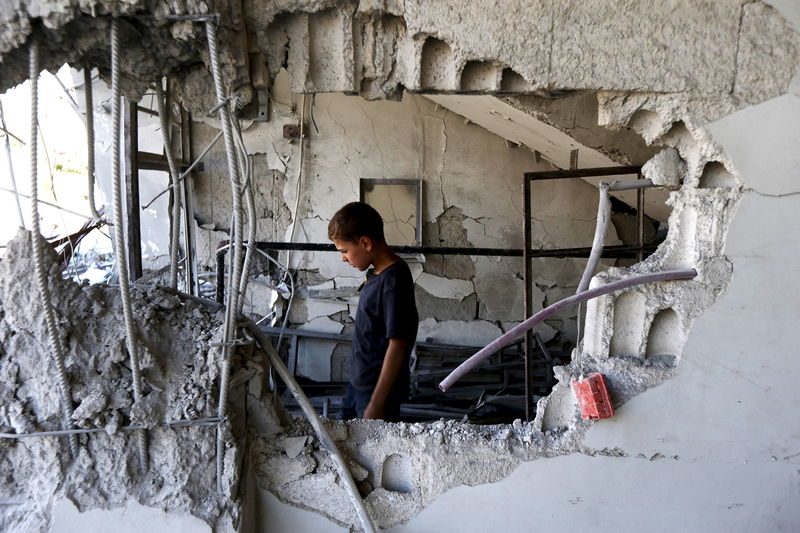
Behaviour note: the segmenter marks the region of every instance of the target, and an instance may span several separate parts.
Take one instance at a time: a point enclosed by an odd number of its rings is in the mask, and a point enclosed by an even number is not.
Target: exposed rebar
[[[174,187],[172,197],[173,201],[170,228],[170,265],[169,286],[177,289],[180,228],[180,213],[181,207],[179,190],[174,186],[178,184],[179,175],[173,155],[171,137],[171,111],[166,101],[160,78],[156,84],[156,98],[161,127],[165,156],[168,164],[171,186]]]
[[[222,135],[224,133],[220,131],[212,140],[179,177],[176,183],[171,184],[160,192],[149,201],[148,203],[141,206],[142,209],[147,209],[159,198],[164,194],[172,190],[177,188],[202,159],[213,147]]]
[[[112,171],[114,218],[114,247],[118,268],[119,282],[126,333],[126,340],[130,361],[134,401],[138,401],[141,396],[141,374],[139,364],[139,353],[130,295],[127,249],[123,223],[122,200],[122,177],[120,171],[120,155],[121,97],[119,51],[120,43],[118,21],[115,17],[111,24],[112,118]],[[146,430],[136,431],[137,445],[141,470],[146,472],[148,464]],[[136,136],[136,131],[130,133]]]
[[[255,208],[254,185],[252,171],[252,164],[248,156],[242,135],[240,125],[237,118],[232,121],[234,128],[235,139],[240,157],[240,169],[244,169],[244,177],[242,187],[242,194],[245,195],[248,220],[248,229],[247,246],[242,268],[242,273],[239,288],[240,298],[237,313],[241,313],[243,308],[244,299],[249,280],[249,272],[252,260],[253,253],[256,248],[257,220]]]
[[[238,163],[232,131],[230,114],[224,89],[220,64],[215,21],[207,20],[206,27],[210,63],[217,101],[217,108],[222,126],[230,180],[233,206],[232,243],[231,274],[228,281],[228,296],[226,308],[224,328],[224,342],[230,342],[236,333],[236,312],[239,306],[239,290],[242,262],[242,233],[243,229],[241,196]],[[218,416],[224,417],[227,410],[228,387],[230,368],[230,359],[234,350],[228,344],[223,350],[223,357],[220,375],[220,393],[218,409]],[[224,446],[223,433],[219,431],[217,437],[217,487],[221,492],[224,463]]]
[[[608,193],[612,191],[631,190],[651,187],[654,185],[650,179],[644,180],[622,180],[618,181],[601,183],[599,187],[599,198],[598,211],[595,232],[591,252],[577,289],[576,294],[585,291],[589,286],[590,281],[595,271],[600,258],[603,252],[605,239],[609,222],[611,206]]]
[[[68,430],[72,428],[72,417],[73,411],[71,393],[64,361],[64,347],[58,331],[52,299],[48,284],[48,273],[44,264],[44,240],[40,233],[38,193],[38,83],[40,69],[39,64],[39,44],[36,37],[32,37],[29,47],[29,74],[31,90],[30,158],[31,214],[31,234],[34,257],[34,266],[46,322],[48,335],[52,349],[60,398],[64,428]],[[76,435],[69,435],[69,450],[73,459],[78,456],[78,441]]]
[[[82,434],[107,433],[106,428],[81,428],[79,429],[45,431],[26,433],[16,433],[0,432],[0,438],[10,439],[35,438],[53,436],[68,436]],[[159,427],[185,427],[208,426],[215,426],[225,421],[217,417],[207,417],[205,418],[176,420],[163,423]],[[147,428],[144,426],[138,425],[120,426],[117,430],[124,431],[139,431]]]
[[[96,219],[101,219],[96,207],[95,190],[96,175],[95,177],[95,142],[94,125],[93,102],[93,90],[91,72],[90,68],[84,68],[83,72],[84,78],[85,105],[86,111],[87,154],[88,197],[90,210],[92,217]]]

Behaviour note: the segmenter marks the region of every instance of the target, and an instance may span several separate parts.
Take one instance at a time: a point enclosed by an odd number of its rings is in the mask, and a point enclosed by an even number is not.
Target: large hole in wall
[[[524,417],[521,344],[514,343],[465,381],[464,388],[448,395],[437,391],[438,382],[460,361],[521,320],[521,264],[518,259],[430,254],[413,267],[421,271],[416,290],[418,305],[424,309],[422,343],[416,351],[416,376],[405,420],[413,421],[445,418],[480,423],[508,422]],[[380,113],[396,104],[366,102],[359,97],[320,94],[314,101],[314,128],[308,149],[329,143],[332,132],[345,137],[345,151],[360,144],[382,158],[384,148],[374,138],[362,137],[358,127],[369,128],[370,136],[399,135],[397,123],[416,122],[411,150],[414,159],[435,161],[439,176],[423,180],[424,204],[445,203],[422,218],[423,245],[474,248],[475,234],[486,239],[480,246],[519,247],[517,193],[505,176],[478,175],[496,165],[491,158],[508,158],[508,140],[423,97],[406,95],[415,101],[381,122]],[[282,342],[285,358],[321,412],[335,418],[348,373],[349,345],[329,337],[352,332],[354,308],[352,288],[324,275],[307,260],[300,260],[295,276],[298,294],[288,320],[291,327],[304,332]],[[579,180],[534,184],[533,236],[537,248],[565,248],[590,245],[593,230],[597,189]],[[533,400],[547,396],[555,383],[552,367],[569,363],[577,342],[578,318],[574,309],[556,315],[536,329],[546,352],[535,353],[531,393]],[[266,193],[256,207],[268,229],[265,240],[278,240],[292,218],[291,207],[281,198],[294,188],[288,168],[278,169],[256,150],[253,161],[270,180],[257,184]],[[262,257],[254,259],[253,280],[246,303],[251,313],[260,307],[257,318],[278,327],[287,309],[288,284],[274,264]],[[574,292],[585,260],[542,258],[534,261],[532,289],[536,308],[552,304]],[[224,197],[218,194],[226,187],[217,167],[212,171],[200,171],[194,183],[197,198],[196,217],[201,224],[218,232],[205,233],[212,239],[223,239],[229,223]],[[467,61],[461,72],[462,89],[479,93],[493,88],[521,90],[519,74],[489,62]],[[430,37],[422,47],[421,84],[428,88],[445,87],[445,79],[455,75],[452,52],[447,44]],[[637,241],[636,210],[629,201],[612,198],[612,244],[632,244]],[[324,216],[318,215],[314,191],[304,191],[297,231],[301,241],[325,242]],[[298,118],[297,106],[302,96],[276,86],[272,117],[289,124]],[[448,144],[463,143],[466,150],[477,150],[492,142],[486,167],[461,165],[448,152]],[[514,172],[551,169],[554,165],[531,150],[518,147],[512,156],[520,160]],[[508,205],[485,213],[475,207],[490,196],[487,187],[511,187]],[[196,154],[214,137],[215,129],[199,123],[193,125]],[[483,218],[505,216],[499,238],[489,239]],[[148,151],[158,152],[159,138],[140,124],[140,137]],[[615,336],[611,350],[614,355],[631,355],[641,352]],[[544,115],[560,117],[571,104],[554,97]],[[315,31],[336,26],[336,18],[327,11],[316,15]],[[646,217],[645,241],[659,240],[659,221]],[[281,140],[285,156],[284,164],[297,147],[296,140]],[[633,258],[605,261],[604,266],[634,264]],[[450,171],[463,174],[451,187],[447,189]],[[350,111],[362,114],[364,118],[347,123]],[[206,286],[213,287],[213,270],[206,271]],[[678,124],[670,134],[684,135],[685,126]],[[209,253],[200,262],[210,267],[214,257]],[[288,394],[284,397],[289,408],[297,408]],[[150,94],[142,106],[155,107]],[[470,190],[469,179],[482,182]],[[650,119],[649,115],[640,114],[637,121]],[[348,169],[350,154],[341,164]],[[582,127],[578,113],[575,130]],[[628,312],[616,312],[617,321]]]
[[[460,248],[483,247],[517,249],[521,246],[521,173],[552,170],[555,164],[528,148],[501,135],[472,121],[483,110],[479,97],[463,95],[463,115],[445,106],[452,102],[407,93],[399,103],[369,102],[355,96],[320,94],[315,97],[314,122],[308,141],[309,166],[303,168],[315,181],[303,184],[299,240],[325,242],[327,221],[337,206],[359,198],[354,191],[364,191],[385,180],[387,192],[401,186],[396,181],[420,179],[423,209],[420,224],[422,246]],[[447,419],[479,424],[507,423],[525,417],[522,344],[515,341],[446,394],[438,390],[439,381],[467,357],[523,319],[523,266],[518,257],[424,253],[421,257],[407,256],[416,279],[415,294],[420,315],[420,330],[412,374],[411,398],[403,406],[401,419],[409,422]],[[356,273],[331,267],[338,257],[321,253],[295,254],[299,295],[288,318],[290,327],[301,331],[299,340],[282,344],[286,358],[320,412],[337,417],[349,371],[350,343],[331,337],[351,335],[354,327]],[[576,179],[533,183],[532,189],[534,249],[553,249],[591,246],[599,195],[596,184]],[[549,318],[535,329],[539,339],[533,346],[530,396],[533,402],[548,395],[556,382],[552,367],[569,364],[578,339],[578,310],[574,306]],[[585,258],[534,258],[531,288],[535,311],[573,294],[586,263]],[[596,125],[597,105],[593,95],[553,97],[534,102],[548,118],[569,116],[575,131],[591,126],[595,137],[604,130]],[[613,197],[607,246],[634,246],[638,239],[638,214],[635,195]],[[615,144],[607,149],[619,154],[633,142],[631,161],[642,163],[659,149],[646,147],[639,137],[627,131],[625,140],[606,133]],[[645,208],[643,239],[654,246],[664,240],[669,209],[663,212],[658,217]],[[496,65],[483,62],[467,62],[462,71],[462,83],[499,78]],[[423,46],[423,55],[433,67],[441,63],[449,73],[453,62],[442,42],[428,39]],[[636,264],[635,254],[603,259],[600,269]],[[406,202],[393,203],[391,196],[378,203],[393,214]],[[299,102],[300,95],[274,90],[277,100]],[[582,148],[585,159],[604,153],[596,146]],[[290,176],[280,195],[294,194],[296,184]],[[509,124],[534,118],[519,114],[502,120]],[[283,397],[288,407],[298,414],[297,406],[288,394]],[[422,69],[423,84],[432,77]],[[209,138],[214,129],[199,136]],[[524,122],[514,127],[524,131]],[[504,76],[514,76],[507,68]]]

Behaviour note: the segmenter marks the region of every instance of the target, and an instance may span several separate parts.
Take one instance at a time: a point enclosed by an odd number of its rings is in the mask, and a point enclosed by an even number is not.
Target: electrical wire
[[[30,153],[31,217],[31,234],[34,256],[34,266],[51,346],[57,373],[56,377],[61,402],[63,425],[66,430],[72,429],[72,416],[73,412],[71,394],[64,361],[64,347],[58,331],[52,299],[48,284],[47,273],[44,263],[44,242],[40,232],[38,204],[38,99],[39,57],[39,44],[36,37],[32,37],[29,47],[29,73],[31,93]],[[73,459],[77,458],[79,449],[77,435],[70,435],[68,440],[70,452]]]
[[[134,402],[138,401],[142,395],[138,345],[135,338],[136,332],[130,296],[128,261],[125,245],[126,241],[123,229],[122,194],[122,177],[120,171],[120,125],[121,111],[120,60],[119,56],[120,50],[119,21],[114,17],[111,24],[112,129],[112,170],[114,217],[114,247],[118,270],[119,282],[126,333],[126,340],[130,361]],[[135,431],[139,457],[140,467],[143,472],[147,470],[148,463],[146,430]]]
[[[293,215],[292,224],[289,236],[289,242],[293,242],[295,232],[299,216],[299,208],[301,192],[301,181],[303,173],[304,153],[304,147],[305,143],[304,134],[305,109],[306,105],[306,94],[304,93],[302,97],[301,105],[300,126],[300,148],[298,170],[295,207]],[[291,267],[291,250],[287,250],[287,256],[286,265]]]
[[[221,130],[208,145],[204,149],[200,154],[186,169],[179,177],[177,181],[160,192],[155,196],[146,204],[141,207],[143,210],[149,208],[159,197],[180,185],[184,180],[200,162],[216,143],[224,134]]]

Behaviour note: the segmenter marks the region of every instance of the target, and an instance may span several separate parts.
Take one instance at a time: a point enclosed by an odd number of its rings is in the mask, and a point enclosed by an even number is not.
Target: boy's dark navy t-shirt
[[[360,291],[353,338],[353,354],[350,363],[351,384],[356,388],[363,390],[373,390],[377,383],[390,338],[408,339],[408,357],[415,342],[419,321],[415,301],[413,281],[409,267],[403,260],[399,260],[376,275],[367,272],[367,279]],[[409,381],[409,369],[407,361],[401,369],[395,384],[400,386],[407,385]]]

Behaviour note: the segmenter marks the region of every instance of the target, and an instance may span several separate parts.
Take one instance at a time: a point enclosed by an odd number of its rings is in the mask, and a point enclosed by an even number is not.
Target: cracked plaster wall
[[[260,240],[288,240],[295,204],[300,206],[294,242],[327,242],[327,221],[341,205],[358,199],[360,178],[401,178],[422,180],[422,239],[424,245],[466,247],[521,248],[521,185],[523,172],[553,168],[545,161],[538,162],[531,151],[507,144],[504,140],[423,97],[407,93],[401,102],[371,102],[356,96],[323,94],[307,99],[307,133],[299,205],[296,198],[300,143],[282,138],[283,124],[295,124],[298,116],[288,116],[290,106],[302,106],[303,95],[294,94],[280,78],[273,90],[273,122],[250,124],[244,131],[245,141],[256,164],[255,177]],[[519,323],[523,314],[522,259],[510,258],[428,255],[421,264],[411,263],[421,321],[419,339],[479,346]],[[356,300],[349,295],[364,275],[341,261],[339,254],[327,252],[292,253],[292,267],[302,270],[296,287],[300,296],[293,303],[290,322],[310,328],[328,316],[351,326]],[[594,232],[597,190],[583,181],[542,182],[532,185],[534,248],[589,246]],[[211,250],[229,226],[230,199],[222,147],[218,145],[208,156],[206,170],[194,177],[198,223],[216,230],[199,231],[200,250]],[[541,258],[534,261],[534,312],[574,291],[586,260]],[[538,327],[545,340],[560,330],[574,340],[575,316],[573,308]],[[271,299],[257,287],[249,300],[252,312],[262,315],[268,313]],[[195,151],[199,151],[216,131],[198,123],[195,128]],[[300,356],[330,358],[333,342],[314,342],[327,347],[327,351],[302,347]],[[344,297],[319,299],[308,291],[339,291]],[[211,268],[213,255],[206,252],[199,260]],[[607,244],[619,244],[613,226]],[[311,377],[328,381],[331,376],[315,373]]]

